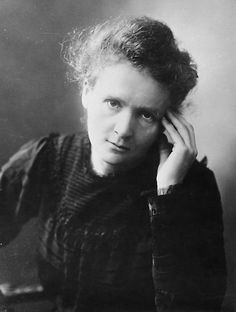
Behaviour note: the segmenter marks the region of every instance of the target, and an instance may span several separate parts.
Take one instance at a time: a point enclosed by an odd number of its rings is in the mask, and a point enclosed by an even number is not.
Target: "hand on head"
[[[157,184],[158,188],[164,188],[173,185],[177,184],[182,183],[190,167],[196,158],[197,154],[197,150],[193,126],[186,121],[186,119],[169,111],[167,113],[167,118],[163,116],[162,123],[164,128],[164,132],[161,139],[160,145],[160,163],[158,168],[157,177]]]

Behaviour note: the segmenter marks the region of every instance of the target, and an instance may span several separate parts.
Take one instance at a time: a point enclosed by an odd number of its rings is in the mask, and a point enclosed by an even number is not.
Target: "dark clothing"
[[[219,312],[226,286],[226,275],[223,237],[222,212],[220,198],[213,173],[199,162],[195,162],[182,185],[174,188],[166,195],[157,196],[155,189],[156,168],[153,161],[157,157],[151,150],[147,160],[134,169],[113,177],[99,177],[92,170],[90,164],[90,144],[86,135],[59,136],[52,135],[36,142],[28,143],[2,168],[0,202],[1,200],[0,241],[3,245],[15,237],[24,223],[32,217],[39,216],[39,275],[46,292],[52,299],[58,297],[62,308],[82,312],[102,311],[106,307],[146,311],[156,311],[165,311],[165,307],[174,307],[209,308]]]

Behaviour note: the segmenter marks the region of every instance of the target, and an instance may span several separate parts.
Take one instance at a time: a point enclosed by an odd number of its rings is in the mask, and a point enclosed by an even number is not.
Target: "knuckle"
[[[190,152],[191,156],[195,159],[197,157],[198,153],[198,152],[196,149],[192,149]]]
[[[188,125],[190,130],[193,131],[194,131],[194,129],[193,125],[189,123],[189,125]]]
[[[183,144],[181,148],[182,152],[182,153],[187,154],[185,155],[191,154],[191,153],[188,147],[184,144]]]

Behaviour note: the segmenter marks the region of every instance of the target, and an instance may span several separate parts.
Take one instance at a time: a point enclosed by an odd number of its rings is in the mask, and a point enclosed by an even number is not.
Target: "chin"
[[[140,162],[140,159],[134,158],[122,157],[116,156],[113,156],[109,157],[105,157],[104,156],[103,161],[112,166],[125,167],[130,168],[128,167],[133,167]]]
[[[131,162],[123,159],[112,157],[106,157],[102,160],[105,160],[103,161],[111,165],[125,165]]]

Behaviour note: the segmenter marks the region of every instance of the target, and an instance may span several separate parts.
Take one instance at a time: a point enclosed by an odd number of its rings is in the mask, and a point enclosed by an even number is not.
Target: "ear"
[[[86,109],[87,109],[88,103],[88,99],[90,88],[87,80],[85,80],[83,84],[82,90],[82,94],[81,98],[83,107]]]

